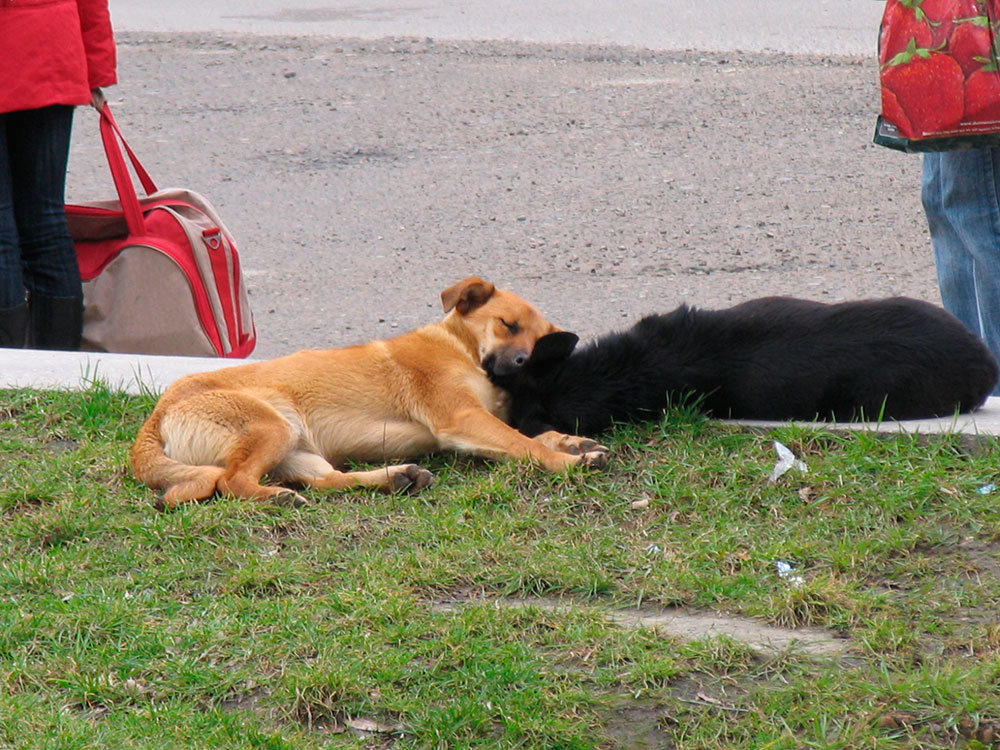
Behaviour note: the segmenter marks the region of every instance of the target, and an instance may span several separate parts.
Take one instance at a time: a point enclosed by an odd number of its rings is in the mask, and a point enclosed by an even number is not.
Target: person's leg
[[[1000,359],[1000,149],[975,149],[925,154],[922,199],[934,249],[940,292],[944,306],[984,340],[993,353]],[[994,394],[1000,396],[1000,384]]]
[[[24,283],[28,290],[30,315],[28,346],[55,349],[79,349],[82,323],[82,287],[73,244],[67,229],[64,205],[64,194],[73,112],[72,106],[53,106],[35,110],[11,113],[8,125],[8,136],[15,214],[20,243]]]
[[[960,232],[958,212],[953,204],[956,198],[954,187],[954,176],[947,159],[948,153],[924,153],[923,160],[922,202],[931,237],[940,293],[944,307],[957,317],[973,332],[980,334],[979,320],[974,285],[974,262]]]
[[[20,348],[24,345],[27,322],[27,308],[25,302],[25,288],[22,280],[20,252],[14,210],[6,131],[7,114],[0,114],[0,347]]]
[[[977,304],[981,326],[981,335],[991,350],[1000,358],[1000,148],[982,149],[983,155],[976,165],[982,170],[980,179],[984,189],[980,198],[982,214],[980,226],[972,225],[966,230],[975,241],[973,252],[975,261],[975,284]]]

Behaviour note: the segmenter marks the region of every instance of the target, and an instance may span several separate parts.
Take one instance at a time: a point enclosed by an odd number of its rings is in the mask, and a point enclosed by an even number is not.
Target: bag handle
[[[145,223],[137,193],[122,152],[123,147],[147,195],[154,193],[157,189],[152,179],[126,141],[111,112],[109,105],[105,102],[100,111],[100,129],[102,141],[109,166],[126,222],[130,234],[140,235],[145,233]]]

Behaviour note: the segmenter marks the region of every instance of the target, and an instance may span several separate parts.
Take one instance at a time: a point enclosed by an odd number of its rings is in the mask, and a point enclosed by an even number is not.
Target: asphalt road
[[[114,26],[124,31],[211,32],[332,36],[371,39],[405,36],[455,41],[476,40],[624,45],[661,50],[685,49],[820,54],[870,55],[883,2],[870,0],[616,0],[426,0],[212,0],[112,0]]]
[[[903,294],[938,301],[929,244],[919,204],[919,159],[870,144],[878,100],[877,75],[871,56],[665,50],[598,44],[454,41],[421,35],[373,40],[332,36],[120,30],[120,84],[109,97],[130,142],[161,186],[180,185],[200,191],[217,205],[240,244],[260,336],[256,357],[390,336],[439,317],[438,291],[467,275],[480,275],[532,299],[555,321],[586,336],[627,325],[644,312],[669,310],[682,302],[715,308],[766,294],[790,294],[824,300]],[[112,196],[91,110],[79,110],[71,160],[68,199],[81,200]]]

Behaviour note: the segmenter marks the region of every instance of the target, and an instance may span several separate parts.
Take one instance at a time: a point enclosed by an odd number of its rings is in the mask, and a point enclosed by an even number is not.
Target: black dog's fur
[[[488,361],[484,364],[493,382],[512,395],[511,424],[529,436],[553,429],[566,434],[596,435],[615,423],[657,418],[669,405],[693,399],[701,410],[718,418],[823,420],[900,419],[945,416],[974,409],[982,404],[997,382],[998,363],[987,347],[951,314],[929,303],[905,298],[827,304],[785,297],[768,297],[714,312],[682,306],[668,314],[646,316],[627,331],[608,334],[575,352],[576,334],[560,332],[539,339],[527,364],[512,373],[496,374]]]

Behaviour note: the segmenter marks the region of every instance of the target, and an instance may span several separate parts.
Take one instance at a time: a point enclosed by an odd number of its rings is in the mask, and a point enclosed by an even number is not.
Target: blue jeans
[[[957,317],[968,328],[983,339],[996,357],[1000,360],[1000,147],[928,153],[923,156],[922,201],[932,240],[940,292],[944,307]],[[1000,395],[999,384],[992,395]]]
[[[74,248],[67,229],[64,205],[64,195],[73,113],[73,107],[57,105],[38,109],[0,114],[0,310],[16,307],[25,302],[25,292],[52,298],[82,298],[82,288]]]

